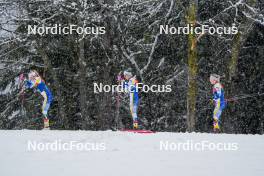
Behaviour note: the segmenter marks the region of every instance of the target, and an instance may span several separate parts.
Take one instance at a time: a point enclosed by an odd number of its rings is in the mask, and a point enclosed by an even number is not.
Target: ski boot
[[[46,116],[44,119],[44,129],[49,129],[49,120]]]
[[[133,122],[133,129],[138,129],[138,121],[136,120],[134,121]]]
[[[214,118],[213,127],[213,129],[215,133],[219,133],[220,132],[220,128],[218,119]]]

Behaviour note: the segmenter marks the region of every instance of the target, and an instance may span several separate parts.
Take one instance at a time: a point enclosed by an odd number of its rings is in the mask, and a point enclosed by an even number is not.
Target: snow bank
[[[39,131],[23,130],[19,131],[0,131],[0,137],[1,141],[0,150],[0,155],[1,175],[6,176],[29,176],[33,175],[42,176],[61,176],[86,176],[90,175],[101,176],[120,176],[159,176],[180,175],[187,176],[191,175],[206,176],[235,176],[233,175],[246,176],[251,175],[258,176],[262,176],[264,172],[263,164],[264,158],[264,136],[256,135],[239,135],[217,134],[185,133],[166,133],[144,134],[137,134],[125,132],[119,132],[105,131],[101,132],[85,131]],[[51,150],[33,151],[28,148],[29,142],[41,144],[53,143],[68,144],[72,141],[82,144],[103,144],[99,150],[77,150],[76,148],[72,150]],[[202,151],[192,150],[175,150],[175,144],[183,143],[200,144],[204,141],[214,144],[224,143],[227,144],[235,144],[235,148],[231,150],[219,151],[206,149]],[[161,146],[161,142],[170,144],[172,150],[165,150]]]

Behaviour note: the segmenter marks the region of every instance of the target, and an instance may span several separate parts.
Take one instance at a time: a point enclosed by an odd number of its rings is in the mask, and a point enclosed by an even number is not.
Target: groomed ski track
[[[128,132],[98,131],[68,131],[46,130],[39,131],[31,130],[0,130],[0,137],[1,141],[0,150],[0,158],[1,176],[250,176],[263,176],[264,170],[263,164],[264,160],[264,135],[259,135],[212,134],[200,133],[179,133],[159,132],[151,134],[137,134]],[[219,151],[206,149],[202,151],[191,149],[185,150],[179,146],[175,148],[179,143],[185,144],[185,146],[197,144],[206,143],[206,140],[208,144],[214,145],[218,144],[233,145],[230,150]],[[78,150],[75,148],[71,150],[60,150],[54,148],[56,141],[58,145],[74,143],[82,145],[87,143],[90,150]],[[34,151],[29,148],[29,144],[37,144],[39,150]],[[42,150],[48,143],[53,144],[53,148],[49,147],[45,150]],[[169,147],[166,150],[166,143]]]

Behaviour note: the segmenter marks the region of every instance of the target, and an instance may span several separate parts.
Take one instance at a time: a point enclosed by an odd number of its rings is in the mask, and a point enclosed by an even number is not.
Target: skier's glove
[[[122,75],[120,73],[117,77],[117,81],[120,82],[123,80],[124,80]]]
[[[209,103],[213,105],[215,104],[215,103],[214,99],[209,99]]]

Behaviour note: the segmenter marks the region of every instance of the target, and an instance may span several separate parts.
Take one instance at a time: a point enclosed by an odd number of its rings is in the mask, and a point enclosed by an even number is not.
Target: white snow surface
[[[260,135],[209,134],[203,133],[171,133],[139,134],[124,132],[100,131],[68,131],[46,130],[39,131],[31,130],[0,130],[0,137],[1,141],[0,150],[0,176],[86,176],[185,176],[250,176],[248,175],[260,176],[264,176],[264,169],[263,165],[264,159],[264,136]],[[166,151],[160,149],[160,141],[167,141],[170,143],[176,143],[190,141],[197,143],[204,141],[215,143],[223,142],[228,143],[237,143],[237,151],[212,151],[208,150],[202,151],[180,151],[176,150]],[[28,142],[36,141],[40,143],[51,143],[58,140],[64,143],[75,141],[82,143],[105,143],[105,151],[82,151],[76,150],[66,151],[62,150],[58,151],[51,150],[41,151],[29,151],[28,146]]]

